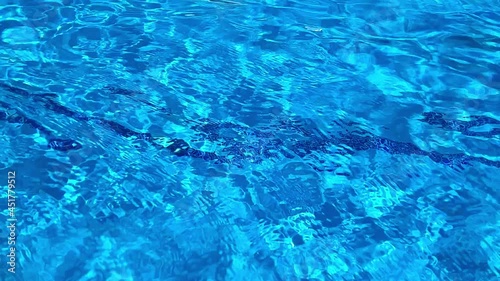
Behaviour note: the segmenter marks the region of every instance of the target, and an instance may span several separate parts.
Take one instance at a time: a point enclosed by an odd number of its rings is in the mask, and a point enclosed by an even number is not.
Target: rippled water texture
[[[500,2],[496,0],[405,1],[246,1],[234,0],[166,1],[0,0],[0,173],[5,186],[9,171],[16,171],[16,274],[8,272],[9,229],[2,226],[1,280],[57,281],[190,280],[442,280],[491,281],[500,279],[500,95]],[[1,218],[5,223],[12,213],[7,207],[7,191],[1,193]]]

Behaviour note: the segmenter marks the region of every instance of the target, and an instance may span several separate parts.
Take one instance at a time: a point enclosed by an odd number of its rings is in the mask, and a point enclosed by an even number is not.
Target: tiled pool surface
[[[0,0],[0,71],[1,172],[7,183],[8,171],[16,171],[16,274],[9,272],[5,261],[0,276],[8,280],[447,280],[498,280],[500,274],[499,170],[500,166],[500,5],[499,1],[390,2],[290,1],[110,1],[66,1],[53,2]],[[2,228],[4,258],[9,252],[9,228]],[[5,191],[1,216],[7,223],[10,214]]]

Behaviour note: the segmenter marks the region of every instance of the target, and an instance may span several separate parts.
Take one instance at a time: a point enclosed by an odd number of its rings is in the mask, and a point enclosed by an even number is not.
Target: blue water
[[[1,280],[51,281],[94,280],[120,281],[217,280],[479,280],[500,280],[500,4],[499,0],[399,1],[254,0],[178,1],[0,0],[0,173],[5,192],[1,192]],[[15,208],[8,209],[8,176],[15,171]],[[8,219],[17,218],[13,244]],[[15,264],[8,255],[15,252]]]

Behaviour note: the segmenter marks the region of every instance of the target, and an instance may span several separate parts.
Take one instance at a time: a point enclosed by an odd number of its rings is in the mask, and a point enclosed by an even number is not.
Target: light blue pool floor
[[[499,1],[397,2],[282,1],[178,1],[168,4],[151,1],[65,1],[53,2],[0,0],[0,72],[1,174],[16,170],[16,274],[9,273],[4,262],[0,280],[357,280],[498,280],[500,276],[499,173],[500,163],[500,18]],[[1,228],[3,253],[8,253],[8,228]],[[6,206],[0,215],[5,222],[10,214]],[[0,197],[7,207],[7,192]]]

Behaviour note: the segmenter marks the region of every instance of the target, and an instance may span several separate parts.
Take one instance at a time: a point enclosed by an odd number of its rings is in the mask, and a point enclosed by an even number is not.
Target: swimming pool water
[[[96,1],[92,0],[26,1],[0,0],[0,75],[1,173],[5,187],[2,193],[2,266],[0,280],[146,280],[478,280],[487,281],[500,279],[500,95],[500,2],[495,0],[413,1],[343,1],[305,0]],[[9,172],[15,172],[15,208],[8,209],[10,199]],[[15,215],[15,244],[11,244],[9,222]],[[15,274],[9,260],[15,246]]]

